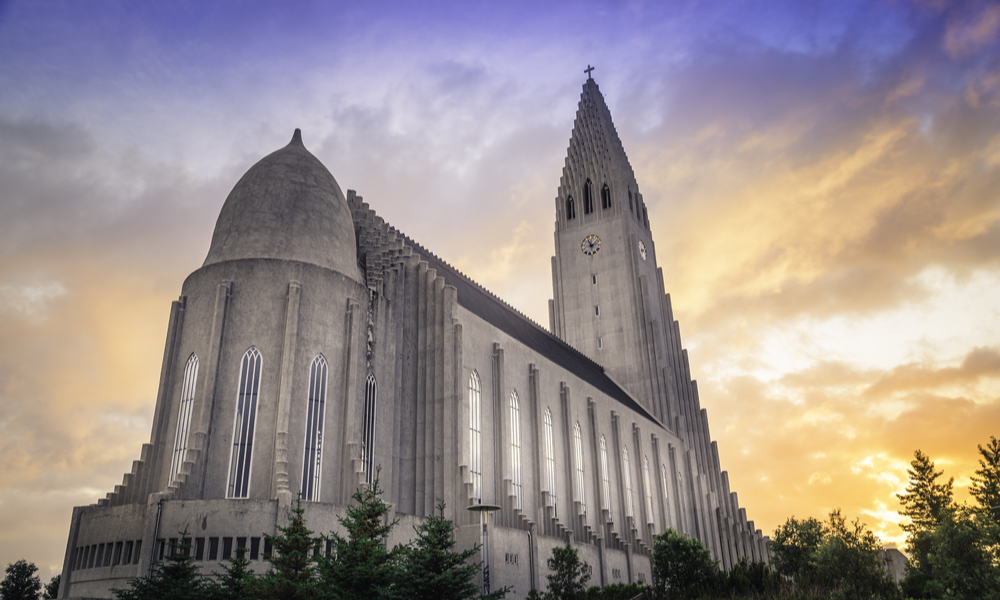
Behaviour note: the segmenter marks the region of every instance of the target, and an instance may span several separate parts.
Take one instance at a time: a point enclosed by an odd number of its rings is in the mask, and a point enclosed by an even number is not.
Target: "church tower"
[[[602,94],[593,78],[589,76],[583,88],[556,199],[555,255],[552,259],[553,297],[550,303],[550,331],[604,367],[607,373],[663,422],[668,424],[673,414],[666,385],[665,325],[668,319],[661,272],[656,266],[656,256],[642,195]]]

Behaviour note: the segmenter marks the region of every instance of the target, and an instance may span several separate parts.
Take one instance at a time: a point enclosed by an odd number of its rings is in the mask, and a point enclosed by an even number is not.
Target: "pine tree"
[[[324,597],[335,599],[365,600],[391,597],[399,569],[401,546],[388,551],[386,544],[389,535],[397,520],[384,524],[391,507],[381,499],[378,474],[370,487],[359,488],[352,496],[357,504],[347,507],[347,517],[338,520],[347,531],[346,538],[333,531],[327,538],[333,545],[333,556],[319,558],[319,567]]]
[[[918,449],[911,464],[912,468],[908,469],[909,483],[904,494],[896,494],[904,508],[898,513],[909,518],[910,522],[901,525],[902,529],[911,535],[932,530],[939,523],[944,511],[953,507],[953,477],[945,484],[936,483],[937,479],[944,471],[934,471],[934,463]]]
[[[278,527],[280,534],[276,536],[264,535],[272,545],[275,551],[264,558],[272,563],[267,573],[254,584],[254,592],[256,597],[262,600],[293,600],[314,598],[319,594],[316,564],[312,554],[319,539],[312,536],[313,532],[306,528],[301,499],[297,499],[295,508],[291,510],[292,516],[288,527]]]
[[[552,561],[551,568],[553,572],[547,576],[548,583],[547,600],[582,600],[587,590],[587,583],[590,578],[586,564],[580,561],[576,550],[568,544],[564,547],[554,547],[552,551]]]
[[[222,573],[217,574],[214,580],[207,583],[205,594],[206,600],[246,600],[255,597],[257,578],[250,567],[250,561],[245,556],[245,548],[238,548],[236,555],[221,565]]]
[[[978,445],[978,450],[982,457],[979,462],[981,468],[976,470],[975,474],[971,479],[970,493],[978,501],[980,512],[986,519],[996,525],[1000,524],[1000,442],[992,435],[991,440],[984,449],[983,445]]]
[[[165,560],[157,564],[150,576],[131,579],[128,589],[117,589],[111,590],[117,600],[203,600],[206,587],[191,554],[191,542],[186,529],[181,533],[180,544],[171,547]]]
[[[453,523],[443,516],[445,503],[437,505],[438,514],[432,516],[415,529],[416,538],[411,546],[402,550],[400,571],[395,591],[399,597],[420,600],[465,600],[479,597],[477,584],[474,579],[481,566],[471,561],[478,552],[480,546],[460,552],[454,550],[456,543],[453,537]]]
[[[42,588],[40,578],[35,574],[39,569],[33,564],[22,559],[7,565],[6,570],[6,576],[0,584],[0,600],[36,600]]]

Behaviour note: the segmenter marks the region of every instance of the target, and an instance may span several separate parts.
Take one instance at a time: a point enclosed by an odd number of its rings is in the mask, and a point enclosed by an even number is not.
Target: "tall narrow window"
[[[631,190],[628,190],[628,194],[629,206],[630,212],[634,212],[633,201]]]
[[[550,409],[546,407],[544,415],[544,434],[547,483],[548,490],[552,501],[553,507],[557,507],[556,500],[556,469],[555,465],[553,431],[552,414]]]
[[[610,512],[611,510],[609,469],[607,447],[605,436],[603,434],[600,441],[601,461],[601,474],[603,486],[603,491],[604,509]]]
[[[604,184],[601,191],[602,205],[602,209],[607,209],[611,207],[611,195],[610,190],[607,184]]]
[[[510,398],[511,430],[511,452],[512,482],[515,499],[515,508],[522,508],[521,452],[520,437],[519,401],[516,391],[512,391]]]
[[[583,514],[586,514],[586,501],[584,475],[583,452],[583,444],[581,427],[579,422],[576,422],[574,426],[575,452],[575,457],[577,480],[577,493]]]
[[[622,456],[623,460],[623,478],[626,508],[626,517],[632,517],[634,513],[633,508],[632,490],[631,473],[629,456],[627,446],[623,446],[623,452]]]
[[[648,456],[644,456],[644,482],[646,501],[646,512],[647,510],[646,518],[648,523],[654,523],[653,513],[652,492]]]
[[[567,220],[574,219],[575,217],[575,204],[572,196],[569,196],[566,201],[566,216]]]
[[[644,225],[646,229],[649,229],[649,225],[648,216],[647,210],[645,206],[642,207],[642,212]]]
[[[665,513],[669,514],[669,505],[668,484],[667,471],[666,464],[661,464],[662,497],[665,509]],[[664,527],[668,526],[665,522]]]
[[[318,355],[313,359],[310,369],[305,432],[303,466],[301,488],[302,499],[308,501],[316,501],[320,500],[323,433],[325,418],[325,400],[328,376],[328,365],[323,355]]]
[[[478,499],[482,499],[482,471],[481,438],[482,434],[481,425],[481,382],[477,372],[473,371],[470,377],[469,382],[470,428],[470,469],[473,486],[473,496]]]
[[[374,472],[375,432],[377,401],[377,384],[374,375],[369,373],[366,380],[365,397],[365,406],[363,422],[362,457],[363,467],[366,474],[366,481],[370,486],[373,482]]]
[[[252,347],[247,350],[242,359],[237,403],[234,420],[233,445],[231,452],[228,492],[227,498],[248,498],[252,461],[252,448],[254,435],[262,359],[258,350]]]
[[[179,472],[186,454],[195,389],[199,362],[197,356],[192,354],[186,364],[183,376],[174,447],[168,482],[172,482]]]
[[[583,189],[584,214],[589,214],[594,212],[592,186],[591,182],[589,179],[585,183]]]

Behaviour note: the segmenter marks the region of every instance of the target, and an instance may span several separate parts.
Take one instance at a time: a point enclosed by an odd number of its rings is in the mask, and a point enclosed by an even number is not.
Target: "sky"
[[[355,189],[383,218],[544,326],[547,322],[556,192],[587,64],[605,96],[647,205],[658,259],[723,465],[750,518],[767,536],[790,516],[825,518],[832,508],[864,522],[887,543],[902,543],[897,500],[915,449],[928,453],[965,501],[979,445],[1000,433],[1000,3],[942,0],[423,2],[173,2],[0,0],[0,530],[0,566],[21,558],[37,563],[44,580],[61,570],[72,506],[91,504],[118,485],[149,436],[170,303],[207,253],[216,217],[231,187],[254,162],[288,142],[295,127],[344,189]]]

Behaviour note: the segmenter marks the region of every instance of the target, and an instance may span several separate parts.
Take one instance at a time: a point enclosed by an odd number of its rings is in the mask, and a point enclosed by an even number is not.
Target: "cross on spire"
[[[592,79],[591,73],[595,68],[592,66],[588,64],[588,68],[584,71],[588,76],[588,80]]]

